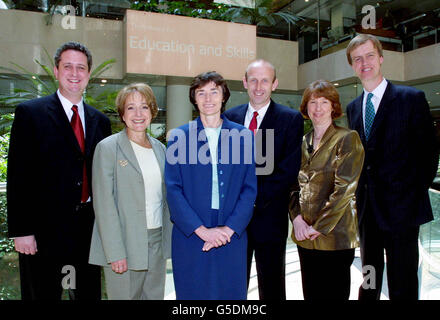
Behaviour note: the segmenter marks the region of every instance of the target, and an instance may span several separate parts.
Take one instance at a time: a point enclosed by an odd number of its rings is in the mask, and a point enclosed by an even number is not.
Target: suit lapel
[[[165,155],[161,146],[154,141],[153,142],[147,134],[147,136],[151,144],[160,169],[162,177],[164,176],[164,166],[165,162],[164,155]]]
[[[126,133],[126,128],[119,133],[118,140],[118,144],[125,158],[126,159],[119,159],[122,160],[126,160],[135,168],[138,173],[142,175],[142,172],[139,165],[135,154]]]
[[[276,126],[276,118],[277,114],[275,110],[277,108],[276,107],[275,103],[271,100],[270,104],[259,127],[259,129],[274,129]]]
[[[48,112],[50,117],[54,122],[54,123],[60,130],[60,131],[65,137],[69,144],[73,146],[78,152],[82,154],[81,150],[75,135],[71,126],[69,120],[57,95],[57,93],[53,93],[52,98],[53,102],[48,106]]]
[[[237,108],[237,123],[244,125],[245,121],[245,119],[248,107],[248,104],[243,104]]]
[[[84,103],[83,102],[84,107],[85,127],[85,154],[88,155],[90,154],[96,131],[97,126],[97,122],[95,120],[95,115],[94,111],[92,107]]]
[[[363,143],[365,144],[366,142],[365,132],[363,118],[363,110],[362,105],[364,92],[354,101],[352,123],[353,130],[354,129],[358,132]]]

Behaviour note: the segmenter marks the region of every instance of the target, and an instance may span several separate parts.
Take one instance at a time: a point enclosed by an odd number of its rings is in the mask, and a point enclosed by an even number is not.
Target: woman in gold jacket
[[[356,131],[336,126],[332,121],[342,115],[342,111],[338,92],[330,82],[323,80],[316,80],[304,91],[300,110],[305,118],[311,119],[313,126],[313,130],[304,136],[302,147],[302,161],[298,180],[300,188],[299,200],[291,213],[293,224],[292,240],[297,244],[300,259],[304,299],[341,299],[348,300],[350,292],[350,267],[353,261],[355,249],[359,245],[358,238],[358,230],[355,200],[355,193],[364,158],[364,152],[361,141]]]

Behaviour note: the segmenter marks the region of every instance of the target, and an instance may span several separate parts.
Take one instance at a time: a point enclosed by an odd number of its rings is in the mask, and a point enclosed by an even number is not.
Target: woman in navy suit
[[[206,72],[195,77],[190,88],[190,99],[200,115],[197,119],[172,131],[168,138],[167,159],[165,169],[165,178],[171,218],[174,224],[172,235],[172,257],[174,281],[177,299],[247,299],[246,259],[247,241],[246,228],[251,218],[257,191],[256,186],[255,164],[253,158],[253,135],[251,131],[240,125],[230,121],[221,114],[230,95],[226,82],[217,72]]]

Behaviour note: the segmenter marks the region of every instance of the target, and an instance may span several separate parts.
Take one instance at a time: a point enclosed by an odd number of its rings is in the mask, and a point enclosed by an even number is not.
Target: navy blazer
[[[217,171],[218,175],[220,208],[217,221],[212,221],[211,211],[212,169],[211,163],[203,163],[205,156],[210,157],[209,147],[204,130],[204,126],[199,118],[172,131],[169,136],[167,150],[167,160],[165,166],[165,180],[167,188],[167,197],[171,219],[177,228],[188,237],[202,224],[207,228],[226,225],[232,229],[239,236],[245,231],[253,212],[252,211],[257,191],[256,187],[255,164],[252,156],[253,150],[253,136],[251,132],[242,126],[227,120],[222,114],[223,121],[221,130],[234,131],[249,139],[240,139],[239,145],[234,145],[232,136],[220,134],[218,148],[218,158]],[[238,149],[233,150],[234,146],[238,146]],[[228,144],[228,149],[224,148]],[[234,158],[239,154],[239,158]],[[224,153],[228,150],[228,154]]]
[[[56,93],[54,94],[22,103],[16,108],[11,134],[8,158],[7,196],[8,204],[8,229],[10,237],[35,235],[39,252],[46,247],[50,254],[70,254],[77,249],[77,240],[82,238],[75,223],[77,214],[76,209],[81,200],[84,157],[86,161],[89,186],[91,186],[91,166],[94,149],[99,141],[111,134],[111,128],[109,119],[99,111],[84,103],[84,111],[86,132],[85,141],[85,154],[82,153],[72,129],[68,118]],[[93,226],[93,217],[84,217],[84,223]]]
[[[257,146],[264,157],[272,157],[274,165],[273,172],[268,175],[257,175],[258,187],[257,199],[255,206],[254,215],[248,228],[248,233],[255,241],[268,242],[283,240],[287,238],[288,230],[288,208],[289,194],[293,185],[297,183],[297,178],[301,163],[301,151],[304,123],[302,115],[297,111],[288,107],[278,104],[271,100],[269,107],[258,130],[262,133],[260,141],[257,134]],[[248,104],[243,104],[227,110],[224,114],[231,120],[243,125],[248,107]],[[273,154],[266,153],[266,130],[274,129],[274,141]],[[257,167],[262,167],[266,164],[257,164]]]
[[[429,199],[428,190],[436,174],[438,163],[438,151],[433,123],[427,101],[423,92],[411,87],[395,85],[389,82],[374,120],[369,140],[365,138],[362,110],[363,94],[350,103],[347,107],[347,115],[350,128],[356,130],[360,135],[365,151],[365,160],[356,195],[359,219],[359,223],[363,222],[367,201],[380,228],[386,231],[401,231],[406,228],[420,225],[433,219],[432,210]]]

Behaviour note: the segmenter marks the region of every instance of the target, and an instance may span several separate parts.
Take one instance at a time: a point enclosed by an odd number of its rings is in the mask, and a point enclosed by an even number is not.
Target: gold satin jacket
[[[302,160],[298,180],[300,188],[299,201],[291,213],[292,221],[300,213],[304,220],[322,235],[313,240],[297,241],[293,229],[292,238],[296,244],[307,249],[328,250],[339,250],[355,248],[359,246],[358,226],[355,198],[355,194],[364,159],[364,151],[361,141],[357,132],[331,124],[324,134],[318,148],[311,153],[308,152],[308,147],[312,145],[313,131],[304,136],[302,146]]]

